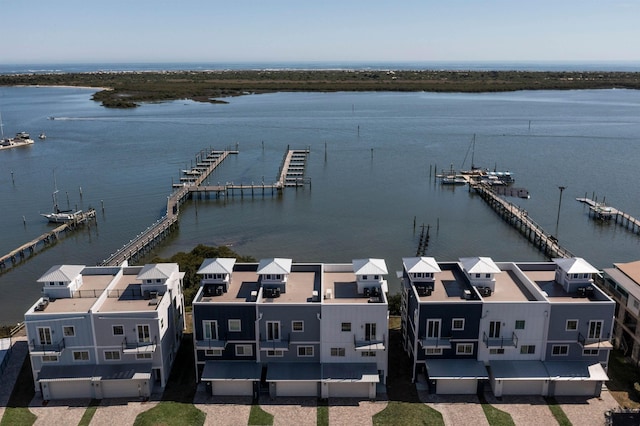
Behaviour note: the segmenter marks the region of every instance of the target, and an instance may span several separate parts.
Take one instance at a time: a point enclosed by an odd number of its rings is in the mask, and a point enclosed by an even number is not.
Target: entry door
[[[491,338],[500,338],[500,332],[501,322],[499,321],[491,321],[490,323],[489,336]]]
[[[280,323],[276,321],[271,321],[267,322],[267,340],[272,341],[279,341],[280,339]]]
[[[365,326],[365,340],[370,341],[376,340],[376,323],[366,323]]]
[[[431,319],[427,320],[427,338],[440,338],[441,320],[439,319]]]
[[[48,327],[39,327],[38,330],[39,344],[42,345],[51,345],[52,343],[51,333],[51,329]]]
[[[602,321],[590,321],[589,324],[588,338],[591,339],[599,339],[601,336],[602,329],[603,323]]]

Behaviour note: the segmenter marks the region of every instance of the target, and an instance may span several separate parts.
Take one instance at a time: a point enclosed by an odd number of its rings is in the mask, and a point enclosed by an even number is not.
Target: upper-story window
[[[73,326],[63,326],[63,336],[66,337],[74,337],[75,335],[75,327]]]
[[[137,328],[137,339],[139,343],[149,343],[151,342],[150,335],[150,329],[149,325],[144,324],[146,325],[138,325]]]
[[[203,338],[206,340],[218,340],[218,332],[217,321],[213,320],[207,320],[203,321]]]
[[[465,323],[465,319],[463,318],[455,318],[453,319],[452,320],[452,330],[458,330],[456,331],[464,330]]]
[[[349,322],[342,322],[341,325],[341,331],[344,332],[350,332],[351,330],[351,323]]]
[[[114,336],[123,335],[124,335],[124,326],[122,325],[113,325],[112,328],[112,332]]]
[[[490,277],[491,279],[491,274],[490,273],[486,273],[485,276],[485,278],[489,279]]]
[[[566,326],[565,330],[568,331],[576,331],[578,328],[578,320],[572,319],[566,321]]]
[[[51,345],[52,343],[51,330],[49,327],[37,327],[39,342],[40,345]]]
[[[304,330],[304,321],[298,320],[294,320],[296,321],[292,321],[292,331],[295,332],[303,332]]]
[[[368,275],[363,275],[362,278],[363,280],[367,280],[368,279]]]
[[[228,322],[228,328],[229,332],[240,332],[241,330],[241,320],[239,319],[229,319]]]
[[[515,323],[515,329],[524,329],[525,327],[525,320],[516,320]]]
[[[593,320],[589,322],[589,325],[588,334],[587,338],[592,339],[597,339],[601,338],[602,331],[603,325],[603,321],[601,320]]]

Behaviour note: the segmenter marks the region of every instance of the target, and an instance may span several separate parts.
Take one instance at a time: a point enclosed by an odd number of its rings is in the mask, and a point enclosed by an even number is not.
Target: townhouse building
[[[326,398],[332,396],[353,396],[375,398],[378,384],[386,381],[388,325],[387,283],[382,277],[387,273],[384,261],[379,259],[359,259],[350,264],[313,264],[293,263],[291,259],[276,258],[264,259],[257,264],[241,264],[232,259],[205,259],[198,272],[201,277],[201,286],[193,301],[194,356],[196,363],[196,380],[204,382],[213,395],[230,395],[311,396]]]
[[[164,388],[179,346],[184,328],[184,299],[182,293],[182,274],[177,264],[153,264],[142,266],[124,265],[115,267],[89,267],[81,265],[55,265],[37,280],[43,285],[43,295],[24,315],[35,390],[41,393],[43,400],[71,398],[149,397],[155,388]]]
[[[548,395],[599,395],[603,381],[607,380],[606,369],[611,342],[615,303],[594,285],[593,276],[599,272],[581,258],[556,259],[552,262],[493,262],[491,258],[477,257],[463,258],[456,262],[437,263],[433,258],[403,258],[402,287],[402,328],[404,347],[414,366],[414,381],[417,374],[423,374],[428,378],[431,390],[436,393],[475,393],[488,384],[496,396],[525,394]]]
[[[616,310],[613,343],[615,347],[621,349],[636,365],[640,365],[640,328],[638,324],[640,317],[640,260],[626,263],[615,263],[613,268],[607,268],[603,270],[602,280],[597,282],[598,286],[606,292],[616,303]]]

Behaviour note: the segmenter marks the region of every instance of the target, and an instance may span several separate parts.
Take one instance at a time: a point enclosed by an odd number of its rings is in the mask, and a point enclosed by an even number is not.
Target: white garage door
[[[554,392],[555,396],[595,396],[596,390],[597,382],[593,381],[555,381],[555,390]]]
[[[502,395],[542,395],[544,381],[540,380],[504,380],[503,382]]]
[[[370,383],[329,383],[329,397],[369,397],[369,391]]]
[[[251,396],[253,392],[253,381],[212,381],[212,395],[233,396]]]
[[[102,380],[100,383],[102,388],[103,398],[126,398],[144,396],[145,390],[146,390],[141,380]]]
[[[290,382],[277,382],[276,387],[277,396],[318,396],[318,386],[317,382],[299,381],[294,381]]]
[[[43,397],[47,399],[86,398],[93,398],[93,391],[90,380],[75,380],[73,381],[67,381],[45,382],[42,383],[43,387]],[[48,389],[48,392],[44,389],[45,385]],[[46,396],[48,393],[48,398]]]
[[[437,380],[436,389],[436,394],[475,394],[477,391],[477,379],[468,379],[446,380],[440,379],[442,380]]]

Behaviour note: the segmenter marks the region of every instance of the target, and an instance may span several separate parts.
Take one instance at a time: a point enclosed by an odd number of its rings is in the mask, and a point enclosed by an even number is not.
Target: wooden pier
[[[281,192],[284,187],[296,187],[310,184],[310,180],[304,178],[304,171],[309,150],[293,150],[287,149],[280,168],[278,181],[273,184],[258,183],[242,184],[226,183],[222,185],[203,185],[210,174],[231,154],[238,154],[237,150],[218,151],[211,149],[207,151],[201,151],[196,157],[196,165],[184,171],[179,183],[173,183],[174,190],[167,199],[167,205],[166,214],[152,225],[103,261],[101,265],[119,265],[126,261],[137,261],[139,257],[146,254],[171,232],[178,224],[178,218],[180,211],[180,206],[195,195],[207,195],[214,194],[216,198],[223,196],[233,196],[237,193],[244,197],[245,192],[250,193],[252,197],[257,194],[264,196],[268,193],[275,194]]]
[[[551,259],[560,257],[564,258],[575,257],[570,251],[562,247],[558,242],[557,238],[547,233],[534,221],[530,218],[525,210],[505,200],[495,193],[489,185],[481,184],[470,185],[504,220],[515,228],[546,256]]]
[[[280,168],[277,184],[281,187],[299,187],[309,183],[310,186],[310,180],[305,177],[306,162],[310,151],[308,148],[304,150],[292,150],[288,149],[284,156],[282,164]]]
[[[609,206],[603,203],[599,203],[591,199],[584,197],[586,198],[576,198],[577,201],[587,204],[589,207],[589,216],[595,219],[604,221],[613,220],[615,223],[628,229],[634,233],[640,234],[640,221],[632,216],[617,209]]]
[[[64,223],[15,249],[1,257],[0,258],[0,270],[4,270],[16,264],[35,254],[39,247],[47,247],[56,242],[59,238],[61,233],[73,230],[92,219],[95,219],[96,213],[94,209],[90,209],[78,214],[75,220]]]

